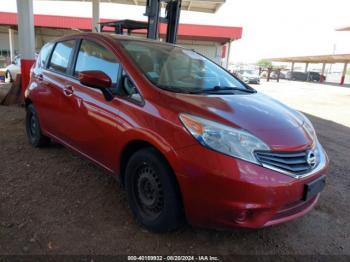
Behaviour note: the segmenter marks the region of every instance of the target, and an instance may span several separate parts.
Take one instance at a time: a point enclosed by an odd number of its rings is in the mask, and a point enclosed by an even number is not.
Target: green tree
[[[264,59],[262,59],[258,61],[257,64],[258,66],[264,69],[266,69],[272,67],[272,62],[270,60]]]

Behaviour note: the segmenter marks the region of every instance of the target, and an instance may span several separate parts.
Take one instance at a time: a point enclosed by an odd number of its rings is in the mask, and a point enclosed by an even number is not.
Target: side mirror
[[[110,88],[112,83],[110,77],[103,72],[101,71],[94,70],[90,71],[83,71],[79,73],[79,80],[81,84],[94,88],[101,89]]]
[[[11,63],[12,64],[14,64],[15,66],[16,62],[16,61],[12,60]]]
[[[89,71],[81,71],[79,74],[79,80],[81,84],[94,88],[101,90],[104,96],[107,101],[111,101],[113,99],[113,95],[110,89],[109,91],[109,87],[110,88],[112,84],[112,80],[111,79],[108,75],[101,71],[96,70],[93,70]]]

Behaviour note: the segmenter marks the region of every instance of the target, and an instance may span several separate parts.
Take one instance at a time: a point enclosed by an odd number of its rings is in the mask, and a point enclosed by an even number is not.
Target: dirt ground
[[[309,115],[317,130],[319,138],[327,151],[331,160],[331,166],[328,178],[328,183],[317,205],[313,211],[300,219],[281,225],[254,231],[241,230],[219,231],[196,228],[185,226],[177,232],[164,234],[153,234],[139,227],[135,222],[128,208],[125,194],[114,179],[89,162],[71,153],[62,146],[56,145],[43,149],[34,149],[27,143],[24,127],[24,109],[19,107],[8,107],[0,106],[0,254],[64,254],[87,255],[148,255],[161,254],[166,255],[175,254],[180,255],[197,254],[216,255],[239,254],[291,254],[295,255],[342,254],[350,254],[350,177],[350,131],[349,127],[321,118]]]

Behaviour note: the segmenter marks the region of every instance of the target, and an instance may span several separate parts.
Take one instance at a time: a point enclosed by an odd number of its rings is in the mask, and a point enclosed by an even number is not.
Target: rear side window
[[[74,75],[78,77],[80,72],[84,71],[93,70],[97,70],[102,71],[106,74],[111,78],[113,84],[116,84],[118,75],[119,67],[120,66],[112,52],[101,45],[97,43],[87,40],[83,40],[81,44],[77,59]]]
[[[75,44],[75,40],[68,40],[70,41],[58,42],[56,45],[51,58],[49,68],[56,71],[63,73],[66,73],[71,55],[72,55]]]
[[[40,53],[38,60],[38,66],[44,68],[47,62],[49,55],[51,52],[53,45],[53,43],[48,43],[44,45],[41,50]]]

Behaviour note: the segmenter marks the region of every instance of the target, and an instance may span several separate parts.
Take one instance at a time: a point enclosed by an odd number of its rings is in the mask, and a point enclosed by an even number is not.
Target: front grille
[[[312,169],[310,165],[308,164],[307,159],[307,155],[308,151],[296,152],[264,152],[260,151],[255,153],[258,160],[260,163],[271,166],[294,174],[299,175],[306,173]]]

